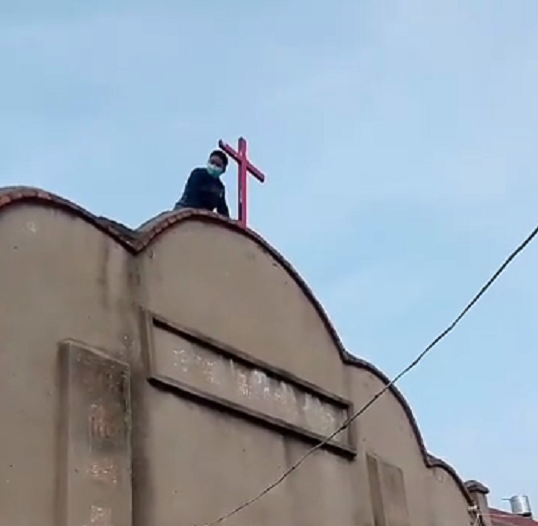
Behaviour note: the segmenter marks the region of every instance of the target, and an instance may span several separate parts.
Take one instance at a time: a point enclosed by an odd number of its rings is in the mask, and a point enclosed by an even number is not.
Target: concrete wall
[[[0,524],[19,526],[129,526],[186,526],[210,522],[257,493],[305,453],[321,435],[327,434],[384,385],[384,377],[372,367],[346,356],[331,328],[301,282],[272,250],[254,237],[242,234],[236,226],[201,215],[189,216],[166,229],[148,245],[121,243],[82,216],[38,200],[0,206]],[[470,524],[468,495],[451,469],[428,458],[405,401],[395,392],[389,392],[328,447],[316,452],[303,466],[266,497],[224,523],[237,526],[300,526],[327,524],[378,526],[445,526]]]

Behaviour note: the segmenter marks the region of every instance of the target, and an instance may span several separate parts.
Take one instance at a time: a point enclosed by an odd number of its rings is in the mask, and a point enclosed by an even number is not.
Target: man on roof
[[[183,193],[179,201],[175,205],[174,210],[186,209],[187,208],[214,211],[226,217],[229,217],[229,210],[226,202],[225,187],[220,178],[225,173],[228,163],[228,159],[224,152],[215,149],[210,155],[206,167],[194,169],[187,180]]]

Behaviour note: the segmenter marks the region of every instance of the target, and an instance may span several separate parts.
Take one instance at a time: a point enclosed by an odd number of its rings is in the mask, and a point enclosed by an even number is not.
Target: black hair
[[[220,150],[214,150],[210,155],[209,157],[212,158],[211,157],[215,156],[219,157],[222,161],[224,165],[224,169],[226,169],[228,164],[228,158],[224,152]]]

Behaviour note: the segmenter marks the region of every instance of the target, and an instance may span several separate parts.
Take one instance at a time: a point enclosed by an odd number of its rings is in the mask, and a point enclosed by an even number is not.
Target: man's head
[[[228,159],[224,152],[219,150],[215,150],[210,154],[207,166],[207,169],[210,174],[216,177],[218,177],[223,174],[226,170],[228,163]]]

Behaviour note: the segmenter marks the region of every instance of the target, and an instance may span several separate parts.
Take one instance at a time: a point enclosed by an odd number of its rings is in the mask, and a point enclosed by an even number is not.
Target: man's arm
[[[192,207],[196,208],[198,206],[199,196],[199,190],[203,176],[203,171],[196,167],[191,173],[186,182],[183,193],[180,199],[176,204],[176,208],[181,207]]]
[[[217,207],[217,212],[222,215],[228,218],[230,217],[229,210],[226,201],[225,189],[223,189],[223,191],[219,200]]]

